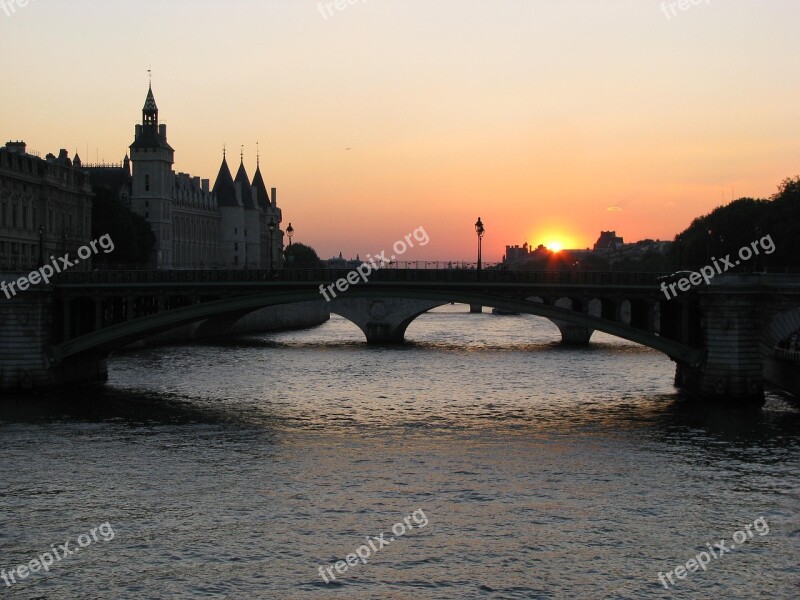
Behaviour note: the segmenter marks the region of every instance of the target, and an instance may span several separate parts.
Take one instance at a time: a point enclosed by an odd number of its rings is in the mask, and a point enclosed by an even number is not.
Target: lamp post
[[[713,233],[713,229],[708,229],[707,248],[707,263],[710,262],[711,254],[711,242]]]
[[[44,266],[44,234],[45,230],[43,226],[40,226],[39,231],[39,263],[38,265],[40,268]]]
[[[292,238],[294,233],[294,229],[290,221],[286,233],[289,239],[289,245],[285,252],[285,258],[291,269],[293,260],[292,249]]]
[[[478,251],[477,274],[478,279],[480,280],[482,268],[482,239],[485,233],[485,228],[479,216],[479,218],[475,225],[475,229],[478,239]],[[478,314],[482,313],[482,305],[478,304],[479,305],[470,305],[470,312],[473,313]]]
[[[269,262],[270,264],[269,268],[270,278],[272,278],[274,274],[273,248],[273,237],[276,226],[273,218],[271,218],[268,227],[270,239],[269,254]]]
[[[475,225],[475,229],[478,239],[478,256],[477,269],[480,274],[482,267],[482,239],[485,233],[485,228],[479,216],[479,218]]]

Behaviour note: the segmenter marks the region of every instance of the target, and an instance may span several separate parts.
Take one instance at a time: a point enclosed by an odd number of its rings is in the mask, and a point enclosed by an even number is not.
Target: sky
[[[66,147],[87,162],[119,162],[125,154],[141,116],[151,68],[153,90],[175,154],[175,170],[214,180],[226,145],[232,170],[237,168],[242,145],[249,175],[255,171],[257,142],[267,187],[278,187],[278,204],[296,232],[293,240],[313,246],[322,257],[378,254],[422,226],[431,241],[404,254],[406,260],[474,260],[478,248],[473,224],[480,216],[487,229],[482,248],[485,261],[501,260],[506,244],[559,244],[569,248],[591,247],[602,230],[614,230],[628,241],[672,238],[695,218],[737,197],[770,197],[784,178],[800,174],[800,85],[798,78],[800,3],[796,0],[343,0],[112,0],[0,0],[0,76],[3,92],[0,138],[23,141],[43,155]]]

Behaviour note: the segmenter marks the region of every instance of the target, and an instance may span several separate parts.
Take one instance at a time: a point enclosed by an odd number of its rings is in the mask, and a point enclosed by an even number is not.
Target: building
[[[86,169],[94,183],[111,187],[132,211],[143,216],[151,226],[156,242],[153,266],[160,269],[253,269],[280,268],[283,264],[283,232],[280,228],[282,212],[277,205],[277,193],[275,187],[268,193],[257,156],[256,172],[251,182],[245,169],[243,153],[236,178],[232,178],[225,151],[213,189],[209,180],[173,170],[175,151],[167,141],[167,126],[159,122],[159,111],[150,85],[142,112],[142,123],[135,126],[135,138],[129,149],[130,153],[120,165],[92,165]]]
[[[354,259],[345,259],[341,251],[338,257],[335,256],[322,262],[327,269],[355,269],[361,266],[365,262],[361,260],[359,255]],[[388,262],[381,266],[386,267],[393,263]]]
[[[48,153],[45,159],[27,151],[26,143],[13,140],[0,149],[0,271],[30,271],[53,256],[76,255],[78,248],[92,240],[92,191],[78,155],[71,161],[66,150],[60,150],[58,157]],[[73,266],[73,270],[90,270],[92,261],[87,260]]]
[[[533,257],[534,251],[530,250],[526,241],[522,246],[516,245],[513,246],[507,245],[505,255],[503,261],[508,268],[515,268],[525,264]]]
[[[601,234],[593,248],[593,252],[612,252],[620,250],[624,245],[624,241],[622,237],[616,235],[616,231],[601,231]]]

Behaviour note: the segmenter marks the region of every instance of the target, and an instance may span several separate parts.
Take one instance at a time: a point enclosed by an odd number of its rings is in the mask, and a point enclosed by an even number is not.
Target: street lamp
[[[294,258],[292,252],[292,239],[294,232],[294,228],[290,222],[286,232],[289,239],[289,245],[285,252],[285,258],[288,264],[289,263],[288,267],[292,269],[292,265]]]
[[[478,239],[478,256],[477,269],[479,273],[482,269],[482,239],[485,233],[485,228],[479,216],[479,218],[475,225],[475,229]]]
[[[44,266],[44,234],[45,230],[43,226],[40,226],[39,231],[39,266],[40,268]]]
[[[274,272],[273,251],[273,237],[276,227],[276,225],[273,218],[271,218],[268,227],[270,239],[269,253],[270,273],[270,277],[272,278]]]

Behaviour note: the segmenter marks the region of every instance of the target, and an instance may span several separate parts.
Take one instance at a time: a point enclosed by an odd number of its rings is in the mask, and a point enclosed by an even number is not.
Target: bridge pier
[[[57,365],[52,362],[47,350],[51,343],[58,324],[54,322],[55,300],[50,286],[41,285],[30,289],[10,299],[0,297],[0,381],[0,391],[21,391],[42,390],[74,383],[83,383],[108,379],[105,358],[89,357]],[[60,313],[67,318],[71,317],[68,309]],[[66,321],[60,329],[68,328],[70,322]],[[1,279],[9,280],[13,278],[2,275]]]
[[[588,346],[595,330],[563,320],[554,319],[549,320],[558,327],[562,337],[562,344],[576,346]],[[545,300],[545,304],[551,304],[555,307],[573,310],[582,314],[589,314],[589,302],[580,298],[563,297],[549,302]]]
[[[387,298],[378,300],[367,298],[352,298],[342,297],[331,301],[330,306],[331,311],[344,317],[358,326],[364,334],[369,344],[396,344],[403,343],[405,333],[411,322],[420,315],[443,304],[439,301],[414,300],[393,298]]]
[[[558,328],[562,337],[562,344],[569,345],[588,345],[595,330],[554,319],[552,321]]]
[[[706,358],[701,365],[695,367],[681,363],[677,363],[675,385],[704,400],[727,405],[761,406],[765,401],[763,371],[764,367],[760,344],[762,332],[761,313],[758,306],[754,305],[752,296],[744,290],[727,289],[712,285],[700,293],[700,306],[703,315],[702,324],[704,343],[707,350]]]

